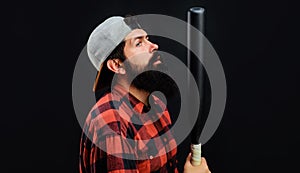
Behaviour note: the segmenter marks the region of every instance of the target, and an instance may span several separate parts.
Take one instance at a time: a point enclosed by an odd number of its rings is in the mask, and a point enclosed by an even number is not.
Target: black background
[[[90,0],[68,1],[12,1],[3,5],[1,27],[4,31],[2,35],[2,61],[1,66],[2,92],[1,137],[1,167],[1,172],[78,172],[78,157],[81,129],[76,119],[72,103],[72,76],[76,61],[90,34],[94,27],[106,18],[112,15],[139,14],[146,14],[150,13],[163,14],[186,20],[186,11],[193,6],[202,6],[206,8],[207,15],[206,28],[206,36],[217,52],[223,65],[227,82],[227,102],[225,112],[221,124],[212,138],[203,147],[203,154],[207,159],[211,172],[218,173],[262,172],[297,172],[299,159],[296,154],[299,143],[298,125],[299,107],[299,43],[298,30],[299,17],[296,4],[291,1],[282,1],[228,0],[224,1],[208,0],[153,0],[149,1],[125,0],[121,1],[113,0]]]

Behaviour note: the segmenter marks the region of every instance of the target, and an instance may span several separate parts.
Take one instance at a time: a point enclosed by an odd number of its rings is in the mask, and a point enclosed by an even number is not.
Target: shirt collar
[[[119,84],[117,84],[113,87],[112,92],[112,93],[116,94],[120,99],[126,99],[125,102],[129,97],[129,101],[131,105],[135,111],[141,114],[146,112],[150,110],[150,108],[126,90],[127,89]]]

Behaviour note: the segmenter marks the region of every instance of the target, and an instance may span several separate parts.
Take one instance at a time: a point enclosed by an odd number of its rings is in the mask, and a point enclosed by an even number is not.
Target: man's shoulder
[[[118,112],[120,104],[120,100],[117,99],[112,96],[112,93],[108,93],[106,94],[98,100],[91,110],[89,114],[90,117],[92,121],[96,119],[98,120],[96,121],[103,120],[107,123],[114,122],[119,120]]]
[[[97,101],[97,102],[93,107],[86,118],[85,125],[88,129],[92,129],[98,133],[101,133],[103,137],[104,136],[109,134],[120,133],[120,129],[121,119],[119,113],[119,106],[120,102],[116,99],[111,99],[113,98],[111,93],[107,93]]]

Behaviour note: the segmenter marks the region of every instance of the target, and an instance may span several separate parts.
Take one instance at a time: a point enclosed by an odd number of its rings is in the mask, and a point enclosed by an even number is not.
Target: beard
[[[123,62],[126,69],[127,75],[129,81],[132,81],[131,85],[140,90],[142,90],[151,93],[155,91],[159,91],[163,93],[167,96],[173,95],[175,91],[179,90],[178,89],[176,84],[172,78],[167,74],[168,72],[166,65],[164,63],[163,58],[158,52],[154,52],[153,56],[150,60],[147,66],[142,69],[141,68],[140,66],[133,64],[128,61]],[[161,63],[154,65],[154,63],[159,59],[162,63]]]

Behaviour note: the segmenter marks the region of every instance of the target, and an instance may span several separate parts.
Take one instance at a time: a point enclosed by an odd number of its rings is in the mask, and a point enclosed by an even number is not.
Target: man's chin
[[[156,71],[147,71],[149,72],[145,72],[139,75],[132,81],[132,85],[138,89],[143,90],[150,93],[156,91],[160,91],[168,95],[172,94],[174,89],[176,88],[175,82],[166,74],[162,72]]]

